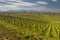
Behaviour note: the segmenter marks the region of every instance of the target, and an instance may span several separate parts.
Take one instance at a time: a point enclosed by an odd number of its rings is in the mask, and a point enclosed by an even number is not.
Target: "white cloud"
[[[25,6],[31,6],[31,7],[38,4],[26,2],[20,1],[15,1],[17,2],[12,3],[14,2],[7,2],[14,5]]]
[[[16,0],[0,0],[1,1],[18,1]]]
[[[0,0],[0,2],[4,2],[9,4],[7,5],[12,4],[10,5],[15,5],[26,6],[33,6],[38,4],[33,3],[25,2],[21,0],[12,0],[8,1],[10,0],[4,1],[5,0]]]
[[[21,9],[27,9],[29,10],[32,9],[32,10],[38,10],[38,11],[58,11],[58,9],[51,9],[45,6],[44,5],[47,5],[48,3],[43,1],[38,1],[36,3],[29,3],[29,2],[25,2],[21,0],[0,0],[0,2],[5,2],[9,4],[5,4],[5,5],[0,6],[0,9],[1,11],[6,11],[6,10],[21,10]],[[30,8],[23,8],[23,6],[25,6]],[[55,0],[52,0],[52,1],[55,1]],[[18,7],[18,6],[20,6]],[[43,6],[42,6],[43,5]],[[38,7],[39,6],[39,7]],[[21,8],[22,7],[22,8]]]
[[[12,9],[10,10],[15,10],[19,9],[17,10],[22,9],[17,7],[20,6],[18,7],[25,6],[30,7],[30,9],[39,9],[38,7],[34,7],[38,5],[37,3],[42,4],[49,4],[47,2],[39,1],[41,2],[33,3],[25,2],[21,0],[0,0],[1,2],[5,2],[9,4],[8,5],[4,5],[0,6],[0,11],[2,9],[3,10],[7,9],[6,10]],[[40,8],[42,10],[41,6]]]
[[[7,5],[8,4],[2,5],[0,6],[0,10],[4,10],[2,11],[7,10],[19,10],[23,8],[18,8],[18,6],[21,7],[22,6],[33,7],[34,5],[38,5],[34,3],[24,2],[21,0],[14,0],[10,1],[12,0],[8,1],[10,0],[4,1],[5,0],[0,0],[0,2],[5,2],[9,4]]]
[[[7,0],[10,1],[18,1],[16,0]]]
[[[5,0],[0,0],[0,2],[5,2]]]
[[[43,4],[44,5],[49,4],[47,2],[41,1],[36,2],[39,4]]]
[[[19,6],[17,5],[22,6],[33,6],[37,4],[33,3],[25,2],[21,0],[0,0],[0,2],[8,3],[6,4],[4,5],[8,5],[7,4],[9,5],[9,4],[14,5],[15,5]]]
[[[0,8],[2,11],[9,10],[14,10],[19,8],[15,5],[2,5],[4,6],[0,6]]]
[[[53,0],[51,1],[56,2],[58,0]]]

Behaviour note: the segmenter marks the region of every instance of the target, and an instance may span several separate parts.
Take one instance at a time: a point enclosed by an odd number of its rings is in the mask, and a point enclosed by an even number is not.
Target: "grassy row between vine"
[[[51,24],[50,22],[42,21],[40,20],[25,19],[25,18],[16,18],[16,17],[9,17],[9,16],[0,16],[0,25],[2,25],[5,30],[7,28],[8,30],[6,30],[6,31],[8,31],[8,32],[6,32],[6,35],[7,33],[11,33],[13,37],[13,36],[17,38],[15,38],[11,40],[59,40],[60,39],[60,36],[59,35],[60,35],[60,26],[59,23],[54,23],[52,22]],[[2,32],[5,32],[5,31],[2,31]],[[56,25],[58,25],[56,26]],[[10,30],[10,31],[9,30]],[[10,35],[10,34],[9,35]]]

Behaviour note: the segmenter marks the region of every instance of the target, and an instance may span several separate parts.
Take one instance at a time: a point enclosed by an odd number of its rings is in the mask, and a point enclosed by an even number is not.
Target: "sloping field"
[[[0,40],[60,40],[60,16],[58,15],[42,14],[43,13],[22,13],[24,14],[20,13],[14,13],[16,14],[12,13],[10,14],[6,14],[2,15],[4,14],[0,15]]]

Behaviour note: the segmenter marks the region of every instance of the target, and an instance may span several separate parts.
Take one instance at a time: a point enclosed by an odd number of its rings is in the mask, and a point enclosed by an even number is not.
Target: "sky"
[[[0,11],[4,11],[13,10],[24,10],[22,9],[27,10],[32,10],[41,11],[45,11],[56,12],[60,12],[60,0],[0,0]]]

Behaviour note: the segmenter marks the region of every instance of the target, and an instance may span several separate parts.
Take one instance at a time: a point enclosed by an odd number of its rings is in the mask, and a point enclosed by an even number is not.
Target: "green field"
[[[0,40],[60,40],[60,14],[58,13],[46,13],[40,12],[42,13],[34,12],[8,12],[4,13],[6,12],[1,12],[0,15]]]

